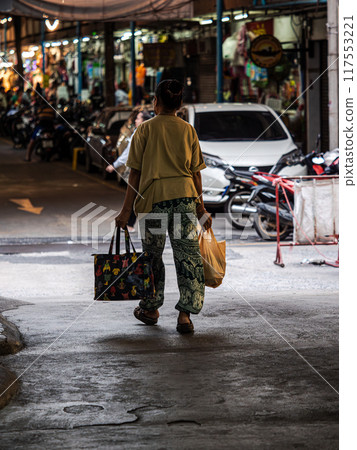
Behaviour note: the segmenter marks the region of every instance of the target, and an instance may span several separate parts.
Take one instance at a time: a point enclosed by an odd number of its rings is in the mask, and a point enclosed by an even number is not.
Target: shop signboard
[[[274,36],[270,35],[263,35],[258,37],[251,42],[250,53],[250,57],[253,62],[258,66],[264,68],[271,68],[276,66],[280,61],[283,53],[281,43]]]
[[[274,35],[274,22],[273,18],[268,20],[260,21],[255,21],[246,23],[247,30],[257,36],[266,35]]]

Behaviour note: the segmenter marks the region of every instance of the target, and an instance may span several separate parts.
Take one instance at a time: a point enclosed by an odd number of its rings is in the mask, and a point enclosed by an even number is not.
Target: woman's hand
[[[115,169],[113,165],[109,165],[106,167],[106,171],[110,173],[112,173]]]
[[[115,219],[117,227],[119,227],[123,229],[126,227],[130,217],[131,213],[132,212],[122,209],[118,216]]]
[[[201,204],[197,206],[196,210],[197,216],[202,227],[206,230],[208,230],[212,225],[212,219],[211,215],[207,212],[202,204]]]

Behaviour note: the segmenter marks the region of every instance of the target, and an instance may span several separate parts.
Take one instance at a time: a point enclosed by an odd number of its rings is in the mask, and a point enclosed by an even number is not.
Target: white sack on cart
[[[294,213],[296,221],[294,219],[294,243],[305,244],[309,243],[309,240],[313,242],[334,242],[334,235],[339,234],[339,183],[337,178],[321,179],[299,180],[294,183],[295,188],[294,193]]]

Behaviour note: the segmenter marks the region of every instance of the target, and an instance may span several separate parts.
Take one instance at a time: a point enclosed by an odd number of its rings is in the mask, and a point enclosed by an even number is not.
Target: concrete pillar
[[[21,29],[22,21],[22,17],[20,16],[14,16],[15,41],[16,50],[17,58],[17,65],[16,69],[19,75],[19,79],[18,82],[21,90],[23,90],[24,88],[23,65],[22,54],[21,37],[22,27]],[[26,84],[25,89],[29,87]]]
[[[81,24],[79,20],[77,23],[77,40],[78,40],[77,44],[78,72],[78,90],[77,97],[81,102],[82,96],[82,63],[81,42]]]
[[[131,35],[131,71],[132,77],[131,81],[132,101],[132,105],[135,106],[136,104],[136,63],[135,42],[135,29],[136,25],[134,21],[130,21]]]
[[[216,6],[217,8],[217,47],[216,51],[217,65],[217,103],[223,103],[223,61],[222,38],[222,20],[223,4],[223,0],[217,0]]]
[[[114,50],[114,22],[105,22],[104,26],[105,46],[105,94],[106,106],[115,106],[115,84],[114,86],[115,78]]]
[[[328,0],[327,5],[328,22],[327,25],[328,47],[328,65],[329,69],[328,72],[329,94],[329,133],[330,151],[338,146],[338,125],[339,121],[338,112],[339,98],[338,94],[339,90],[339,80],[338,61],[335,60],[338,58],[338,14],[339,16],[338,0]]]
[[[45,74],[46,64],[45,45],[45,19],[41,20],[41,40],[42,58],[42,70],[43,74]]]
[[[7,22],[5,22],[4,27],[4,60],[7,61]]]

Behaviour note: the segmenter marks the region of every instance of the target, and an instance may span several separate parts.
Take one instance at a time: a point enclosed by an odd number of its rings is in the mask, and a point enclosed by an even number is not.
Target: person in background
[[[102,105],[104,102],[104,98],[100,92],[100,90],[99,86],[94,86],[91,96],[89,97],[92,104],[92,107],[93,111],[98,111],[100,108],[101,110]]]
[[[35,89],[35,91],[39,96],[43,96],[43,92],[40,82],[37,82]]]
[[[7,107],[7,101],[5,93],[5,90],[3,86],[0,86],[0,111],[6,111]]]
[[[135,128],[132,135],[128,141],[128,144],[121,155],[119,156],[113,164],[106,167],[107,172],[111,173],[117,169],[125,165],[127,161],[129,154],[130,147],[132,138],[138,126],[145,121],[152,118],[152,117],[148,111],[143,110],[138,113],[135,119]],[[132,211],[128,221],[128,231],[135,231],[134,227],[136,220],[136,216],[133,210]]]
[[[60,86],[58,86],[56,93],[58,101],[62,101],[67,102],[69,101],[69,95],[67,86],[65,82],[62,82]]]
[[[195,220],[199,219],[206,230],[212,226],[212,218],[205,209],[202,199],[202,183],[200,171],[206,167],[202,155],[197,134],[194,128],[176,115],[182,104],[183,86],[179,81],[170,79],[160,82],[156,89],[154,103],[156,117],[141,124],[138,128],[132,139],[127,165],[130,169],[129,180],[123,207],[116,219],[117,227],[125,228],[127,224],[135,201],[135,213],[142,214],[140,224],[143,248],[152,258],[156,294],[154,298],[140,301],[139,306],[134,311],[134,317],[148,325],[155,325],[159,317],[159,309],[164,303],[165,268],[162,257],[165,246],[166,230],[168,231],[174,255],[179,293],[179,299],[175,307],[179,312],[176,330],[180,333],[191,333],[195,330],[189,314],[198,314],[203,306],[205,287],[205,280]]]
[[[18,87],[12,90],[12,94],[11,99],[10,101],[12,105],[16,105],[18,100],[19,94],[18,95],[19,89]]]
[[[22,97],[21,103],[25,106],[29,106],[31,103],[31,96],[32,90],[33,89],[29,88],[27,90],[23,92]]]
[[[124,105],[122,106],[128,105],[128,99],[127,86],[126,82],[122,81],[119,85],[117,90],[115,92],[115,105]]]
[[[12,101],[11,100],[13,95],[13,91],[12,89],[8,89],[5,93],[5,95],[7,102],[7,106],[9,109],[12,105]]]
[[[26,152],[26,156],[24,160],[27,162],[31,162],[31,157],[35,144],[37,135],[39,131],[45,129],[54,130],[54,123],[56,115],[55,111],[52,106],[44,100],[42,100],[39,108],[37,113],[39,121],[33,133],[30,141],[27,148]]]
[[[49,102],[50,102],[55,104],[57,101],[57,83],[56,81],[52,81],[50,86],[47,91],[46,96]]]

